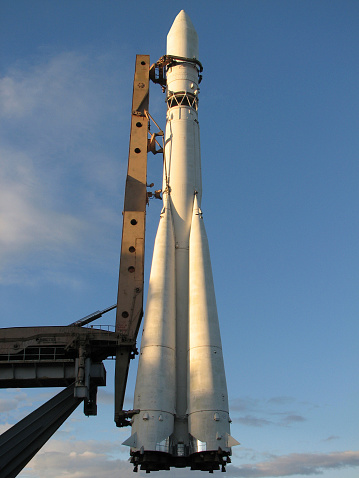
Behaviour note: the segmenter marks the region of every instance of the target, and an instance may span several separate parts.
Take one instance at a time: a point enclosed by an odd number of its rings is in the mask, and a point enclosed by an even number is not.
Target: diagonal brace
[[[78,406],[83,399],[74,397],[74,384],[72,384],[1,435],[0,436],[0,476],[3,478],[12,478],[17,476],[26,465]]]

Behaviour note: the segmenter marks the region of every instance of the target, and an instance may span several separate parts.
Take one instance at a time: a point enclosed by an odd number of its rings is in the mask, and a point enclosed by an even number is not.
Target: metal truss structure
[[[97,387],[106,385],[106,373],[103,361],[109,358],[116,358],[115,377],[115,421],[117,426],[127,426],[136,410],[124,411],[123,404],[130,360],[137,354],[136,340],[143,313],[144,257],[146,205],[150,196],[160,198],[160,191],[147,192],[147,151],[155,153],[163,151],[156,138],[163,135],[162,131],[153,134],[149,132],[150,116],[148,112],[149,100],[150,59],[148,55],[137,55],[133,91],[129,153],[124,205],[122,239],[117,304],[102,311],[97,312],[67,326],[50,327],[0,328],[0,388],[49,387],[66,387],[65,389],[0,436],[0,476],[4,478],[15,477],[83,400],[85,415],[97,415]],[[113,308],[117,308],[115,332],[94,327],[84,327]]]

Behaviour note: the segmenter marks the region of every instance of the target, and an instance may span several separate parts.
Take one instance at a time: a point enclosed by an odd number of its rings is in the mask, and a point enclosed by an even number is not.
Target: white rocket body
[[[149,286],[145,319],[141,344],[140,357],[135,390],[134,408],[140,410],[140,414],[133,420],[131,437],[124,443],[135,449],[142,449],[169,452],[169,437],[173,433],[176,398],[176,358],[175,351],[176,347],[175,328],[176,315],[175,302],[175,245],[171,211],[168,198],[166,198],[156,237]]]
[[[166,469],[172,466],[189,466],[193,469],[212,470],[230,461],[231,447],[237,443],[230,435],[227,389],[208,243],[200,208],[202,191],[200,147],[198,115],[198,67],[191,60],[198,59],[198,37],[191,21],[183,9],[177,16],[167,37],[167,54],[176,58],[167,67],[167,117],[165,137],[165,155],[163,181],[163,208],[155,242],[134,400],[134,408],[141,411],[133,417],[132,435],[124,444],[131,446],[132,461],[148,471]]]

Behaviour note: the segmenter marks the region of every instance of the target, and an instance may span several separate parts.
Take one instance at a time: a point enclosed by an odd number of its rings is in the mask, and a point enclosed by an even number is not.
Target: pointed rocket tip
[[[191,30],[196,31],[192,22],[188,14],[182,9],[178,14],[175,19],[172,25],[171,30],[176,25],[180,26],[181,29],[185,28]]]
[[[170,55],[180,56],[188,58],[198,58],[198,36],[191,20],[187,13],[183,10],[181,10],[176,17],[167,36],[167,54]]]
[[[175,19],[176,22],[176,20],[180,20],[184,21],[182,20],[190,21],[192,23],[189,16],[188,15],[183,8],[177,15]]]
[[[183,8],[177,15],[175,18],[174,22],[182,20],[187,20],[191,21],[189,16],[188,15]]]

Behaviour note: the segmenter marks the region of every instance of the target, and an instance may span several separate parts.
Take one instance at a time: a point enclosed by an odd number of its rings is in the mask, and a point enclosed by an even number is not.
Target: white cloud
[[[16,409],[18,405],[18,401],[17,401],[14,399],[0,399],[0,412],[7,412]]]
[[[75,51],[39,57],[36,62],[28,63],[20,63],[10,68],[5,76],[0,79],[0,114],[3,119],[13,120],[32,117],[32,126],[41,126],[48,131],[52,129],[56,133],[54,126],[59,126],[56,137],[64,132],[73,133],[76,137],[79,131],[85,130],[99,120],[105,107],[108,112],[113,111],[116,105],[105,100],[116,67],[109,56],[91,53],[83,54]],[[105,76],[103,71],[110,63],[114,66],[109,74]],[[98,86],[103,86],[94,91],[94,86]],[[50,136],[49,143],[53,140]],[[47,119],[47,124],[43,122]]]
[[[2,266],[1,283],[26,282],[27,268],[32,269],[32,281],[37,282],[33,272],[34,267],[40,267],[39,273],[46,280],[58,280],[62,272],[57,270],[52,279],[49,270],[53,270],[56,263],[62,265],[66,256],[71,263],[72,258],[99,261],[97,257],[98,246],[101,240],[104,252],[115,247],[119,251],[118,232],[121,223],[119,193],[123,189],[118,185],[124,178],[127,153],[119,160],[119,128],[122,118],[128,119],[129,95],[119,95],[120,86],[123,79],[120,75],[120,57],[115,63],[110,53],[103,54],[71,52],[65,52],[51,56],[41,56],[31,63],[21,62],[10,68],[0,80],[0,260]],[[68,277],[72,286],[75,279]],[[128,132],[123,128],[124,138]]]
[[[14,78],[8,77],[3,78],[0,83],[0,95],[1,101],[0,106],[2,111],[2,115],[10,117],[21,116],[27,112],[27,111],[31,110],[34,104],[34,97],[31,95],[24,95],[24,91],[19,90],[18,85]]]
[[[65,477],[70,478],[96,478],[100,476],[104,478],[114,478],[120,476],[126,478],[133,476],[132,466],[127,460],[119,459],[120,442],[99,442],[94,440],[84,441],[69,440],[65,442],[59,440],[52,439],[44,447],[31,461],[24,471],[28,476],[39,478]],[[359,451],[343,451],[345,452],[291,454],[279,456],[270,456],[266,461],[238,466],[228,465],[227,470],[227,476],[243,478],[278,477],[297,475],[303,475],[307,476],[321,474],[327,470],[342,469],[348,467],[359,467]],[[192,472],[187,469],[181,470],[171,469],[171,476],[178,478],[202,476],[200,472]],[[139,472],[140,476],[145,472]]]
[[[128,463],[119,459],[110,459],[105,455],[86,451],[82,453],[70,452],[69,456],[59,452],[49,452],[41,454],[33,460],[31,465],[26,471],[35,477],[42,478],[58,478],[62,477],[71,478],[87,478],[110,477],[127,476],[131,476],[132,470]]]
[[[63,244],[73,244],[77,241],[83,225],[81,220],[71,215],[54,210],[46,200],[41,182],[37,176],[30,159],[23,154],[1,150],[0,157],[2,167],[0,175],[0,227],[1,231],[0,240],[0,258],[4,260],[9,254],[25,250],[31,246],[38,249],[43,247],[55,248]]]
[[[229,466],[227,470],[227,477],[247,478],[251,477],[255,478],[266,477],[280,477],[296,475],[303,475],[307,476],[321,474],[327,470],[340,469],[348,467],[359,467],[359,451],[344,451],[346,452],[318,453],[316,454],[312,453],[292,454],[280,456],[273,456],[270,460],[254,464],[247,464],[237,467],[233,466]]]
[[[2,413],[7,412],[11,412],[20,408],[24,406],[31,405],[31,401],[29,401],[28,395],[25,393],[17,390],[13,390],[7,389],[3,394],[2,398],[0,398],[0,412]],[[5,399],[4,395],[8,395]]]
[[[65,442],[54,439],[51,439],[43,448],[30,462],[23,472],[29,475],[40,478],[59,478],[63,477],[70,478],[91,478],[119,476],[132,476],[132,467],[127,461],[112,457],[111,453],[117,451],[120,446],[120,442],[99,442],[94,440],[84,441],[69,440]]]

